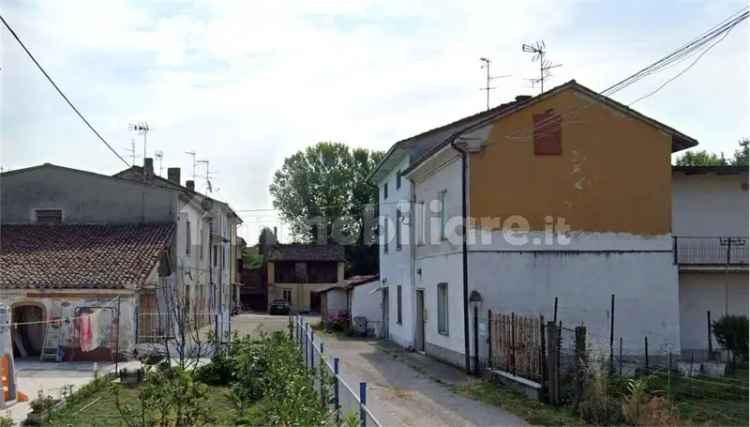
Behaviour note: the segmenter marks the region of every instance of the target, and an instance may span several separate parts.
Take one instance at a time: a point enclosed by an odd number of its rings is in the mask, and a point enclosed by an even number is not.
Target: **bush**
[[[584,387],[583,397],[579,404],[577,409],[578,413],[583,419],[596,425],[616,425],[622,423],[622,412],[618,400],[610,395],[610,389],[609,378],[604,368],[594,363],[589,370],[587,377],[587,381]]]
[[[326,321],[326,328],[328,331],[339,332],[344,332],[348,330],[350,326],[350,318],[349,313],[344,311],[340,311],[332,315],[330,315]]]
[[[14,423],[13,419],[9,416],[4,415],[0,415],[0,427],[13,427]]]
[[[627,385],[628,394],[624,397],[622,405],[623,416],[626,423],[637,426],[674,426],[679,425],[679,420],[672,413],[671,407],[666,399],[659,397],[653,397],[647,393],[647,381],[643,380],[628,380]]]
[[[233,395],[236,397],[241,414],[237,421],[238,424],[283,425],[325,425],[328,421],[328,410],[321,405],[321,397],[314,385],[313,374],[304,367],[302,357],[294,342],[285,334],[277,332],[272,335],[264,335],[255,339],[247,337],[237,340],[233,343],[234,373]],[[321,368],[320,379],[325,382],[329,381],[322,373]]]
[[[211,359],[211,362],[198,368],[196,371],[196,379],[206,384],[217,386],[229,385],[233,379],[233,363],[229,351],[225,350],[220,350],[215,352]]]
[[[747,360],[748,354],[748,318],[743,315],[739,316],[733,315],[725,315],[718,320],[712,323],[713,332],[719,344],[725,349],[731,352],[735,361],[738,357],[741,360]]]

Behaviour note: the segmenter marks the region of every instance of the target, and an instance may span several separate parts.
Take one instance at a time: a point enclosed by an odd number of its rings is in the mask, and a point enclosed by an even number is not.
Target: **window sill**
[[[438,334],[444,336],[448,337],[449,335],[450,334],[446,331],[438,331]]]

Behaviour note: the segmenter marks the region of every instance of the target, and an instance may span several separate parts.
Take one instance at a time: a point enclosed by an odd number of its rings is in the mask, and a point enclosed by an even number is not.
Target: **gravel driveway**
[[[340,358],[341,374],[347,383],[354,387],[358,387],[359,382],[368,382],[368,407],[384,426],[509,426],[526,425],[525,421],[499,408],[455,394],[449,387],[473,380],[460,370],[414,353],[404,353],[395,347],[381,344],[376,341],[341,338],[328,334],[321,336],[316,333],[316,340],[322,338],[326,346],[326,353]],[[287,317],[244,314],[233,318],[233,329],[241,333],[250,333],[260,331],[287,330]],[[307,322],[314,323],[318,319],[310,318]]]

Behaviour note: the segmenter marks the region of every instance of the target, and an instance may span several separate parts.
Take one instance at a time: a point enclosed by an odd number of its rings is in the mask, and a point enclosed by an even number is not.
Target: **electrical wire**
[[[127,166],[131,166],[102,136],[91,124],[69,99],[36,59],[2,15],[0,15],[0,19],[7,29],[23,49],[29,57],[58,93],[85,124],[108,149]]]

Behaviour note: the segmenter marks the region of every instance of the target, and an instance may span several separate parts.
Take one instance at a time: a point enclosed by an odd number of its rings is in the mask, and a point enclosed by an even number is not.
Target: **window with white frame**
[[[186,246],[185,253],[186,255],[190,255],[191,251],[191,243],[192,245],[191,239],[192,241],[191,234],[191,224],[189,220],[187,220],[186,223]]]
[[[438,283],[437,288],[437,300],[438,322],[438,333],[442,335],[449,335],[449,322],[448,291],[448,284],[444,282],[442,283]]]
[[[389,222],[387,217],[383,217],[383,239],[384,253],[388,253],[389,245],[388,239],[389,241],[388,224]]]
[[[402,213],[400,209],[396,209],[396,251],[400,251],[402,246],[401,239],[402,216]]]
[[[398,285],[396,289],[397,291],[397,324],[402,324],[402,286]]]
[[[438,196],[440,206],[439,207],[440,229],[440,240],[446,240],[446,227],[448,219],[447,210],[447,190],[444,190],[439,193],[439,198]]]

